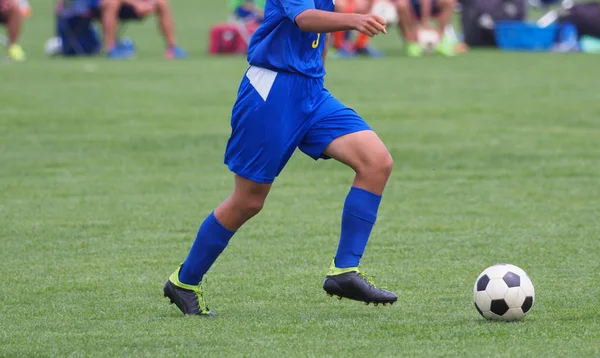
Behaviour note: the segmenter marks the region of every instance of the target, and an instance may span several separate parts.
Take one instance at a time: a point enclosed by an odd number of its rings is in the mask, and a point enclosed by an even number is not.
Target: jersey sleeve
[[[306,10],[311,9],[315,9],[314,0],[280,0],[286,15],[290,20],[295,23],[295,18],[301,13]]]

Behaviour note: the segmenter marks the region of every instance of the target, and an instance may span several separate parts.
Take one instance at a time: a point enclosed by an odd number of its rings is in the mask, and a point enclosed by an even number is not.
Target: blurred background
[[[23,50],[34,58],[43,55],[107,55],[111,58],[122,59],[141,55],[152,50],[152,43],[163,43],[165,57],[184,58],[190,52],[196,55],[244,53],[251,35],[262,19],[264,1],[237,0],[221,3],[194,4],[190,2],[179,2],[172,4],[167,0],[71,0],[51,1],[2,0],[1,18],[7,26],[12,7],[20,7],[22,16],[22,33],[17,33]],[[375,13],[386,18],[392,31],[389,36],[379,36],[370,43],[359,35],[351,33],[336,34],[332,40],[333,56],[349,58],[359,55],[378,57],[388,53],[415,55],[410,42],[417,42],[425,53],[446,40],[453,43],[452,55],[467,52],[470,48],[485,47],[497,47],[504,50],[579,52],[598,53],[600,37],[600,6],[596,1],[524,0],[434,0],[429,16],[433,21],[424,20],[420,0],[339,0],[335,11],[346,12]],[[10,52],[8,36],[2,36],[0,40]]]

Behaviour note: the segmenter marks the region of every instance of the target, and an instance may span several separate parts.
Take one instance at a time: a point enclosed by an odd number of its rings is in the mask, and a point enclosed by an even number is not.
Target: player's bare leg
[[[414,15],[411,2],[410,0],[396,0],[395,3],[398,15],[399,23],[402,33],[403,37],[405,41],[414,43],[418,41],[418,23],[417,19]]]
[[[406,45],[406,52],[408,56],[415,57],[422,56],[423,50],[418,43],[418,19],[415,17],[411,2],[410,0],[395,0],[395,3],[398,15],[399,27]]]
[[[365,249],[371,229],[375,221],[378,206],[385,187],[392,170],[393,162],[391,155],[383,143],[373,131],[368,130],[353,133],[335,139],[326,149],[324,154],[349,166],[355,171],[356,175],[350,192],[346,200],[342,222],[342,231],[338,251],[323,285],[324,290],[329,294],[369,303],[380,304],[393,303],[398,299],[394,293],[375,287],[373,283],[359,272],[358,263]]]
[[[438,0],[438,5],[440,9],[439,14],[436,18],[437,25],[436,29],[440,37],[443,38],[445,29],[450,23],[456,7],[457,1],[455,0]]]
[[[235,184],[233,194],[216,208],[214,212],[205,220],[200,228],[195,242],[187,259],[170,277],[163,287],[164,295],[185,314],[211,317],[215,315],[207,306],[202,288],[202,278],[227,245],[229,240],[242,225],[260,212],[270,190],[271,184],[263,184],[235,175]]]
[[[6,8],[2,9],[4,14],[7,19],[8,44],[13,45],[17,43],[20,34],[22,22],[23,17],[17,0],[6,0]]]
[[[19,4],[17,0],[6,0],[4,3],[0,2],[0,4],[4,7],[0,9],[6,19],[6,23],[8,35],[8,57],[15,61],[23,61],[25,58],[25,53],[19,45],[18,40],[21,30],[23,20],[23,16]]]
[[[176,46],[175,28],[175,24],[173,18],[171,7],[167,0],[158,0],[156,3],[156,12],[161,32],[165,40],[167,47],[172,47]]]
[[[165,41],[166,45],[165,58],[172,59],[179,59],[187,57],[187,52],[177,46],[175,27],[175,23],[171,7],[169,0],[157,0],[153,12],[156,12],[161,33]]]
[[[122,4],[122,0],[101,0],[101,21],[103,30],[105,51],[108,53],[113,50],[116,46],[116,35],[118,23],[118,16],[119,10]]]
[[[457,0],[438,0],[438,5],[440,9],[439,14],[436,18],[437,24],[437,31],[441,40],[437,48],[438,53],[447,56],[454,56],[456,52],[456,45],[455,41],[445,36],[445,29],[450,23],[456,7]]]

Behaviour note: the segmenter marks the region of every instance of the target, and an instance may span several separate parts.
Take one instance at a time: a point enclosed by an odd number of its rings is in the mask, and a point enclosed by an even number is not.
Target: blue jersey
[[[264,12],[264,20],[251,39],[248,52],[248,61],[250,65],[264,68],[279,72],[295,73],[312,78],[322,78],[325,74],[322,59],[322,53],[324,48],[326,33],[310,33],[301,31],[295,22],[296,16],[306,10],[311,9],[334,11],[334,0],[267,0]]]

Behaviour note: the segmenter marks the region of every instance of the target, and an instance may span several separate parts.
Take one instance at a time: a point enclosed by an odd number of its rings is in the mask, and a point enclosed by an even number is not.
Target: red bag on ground
[[[246,54],[248,49],[249,42],[252,35],[259,26],[255,23],[247,23],[231,22],[229,23],[217,24],[210,29],[209,52],[214,55],[219,54]]]

